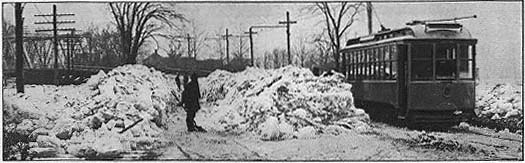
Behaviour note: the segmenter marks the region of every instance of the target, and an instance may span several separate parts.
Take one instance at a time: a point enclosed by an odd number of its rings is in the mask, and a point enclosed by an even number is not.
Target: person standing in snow
[[[200,108],[199,99],[201,98],[200,91],[197,79],[197,76],[194,72],[191,76],[191,80],[189,83],[185,84],[185,86],[184,90],[182,94],[182,102],[185,112],[186,110],[187,115],[186,120],[186,124],[189,132],[198,131],[206,132],[205,131],[202,127],[201,127],[196,124],[194,120],[196,113]]]

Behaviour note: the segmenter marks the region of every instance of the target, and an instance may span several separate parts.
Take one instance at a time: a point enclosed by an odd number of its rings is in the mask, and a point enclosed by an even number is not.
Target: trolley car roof
[[[398,41],[405,40],[426,40],[431,39],[438,40],[436,39],[471,40],[477,40],[472,38],[470,32],[460,24],[454,23],[428,23],[426,24],[421,24],[398,29],[385,31],[381,31],[377,33],[348,40],[345,47],[341,50],[344,51],[354,48],[364,47],[372,45]]]

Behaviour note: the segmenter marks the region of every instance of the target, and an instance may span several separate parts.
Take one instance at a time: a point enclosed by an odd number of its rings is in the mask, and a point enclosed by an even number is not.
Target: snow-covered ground
[[[164,160],[228,160],[232,161],[245,160],[259,160],[288,161],[293,160],[298,161],[327,160],[336,161],[345,160],[350,161],[391,160],[402,160],[406,161],[413,160],[517,160],[522,159],[523,147],[522,137],[516,134],[504,132],[495,132],[491,129],[472,127],[465,124],[461,127],[452,129],[446,132],[429,132],[409,130],[405,128],[400,128],[381,123],[371,122],[369,131],[361,132],[353,130],[345,130],[339,133],[319,133],[315,137],[307,139],[287,139],[276,141],[261,140],[259,135],[249,132],[241,134],[233,134],[211,129],[206,133],[186,133],[184,125],[184,115],[174,119],[173,126],[166,133],[166,137],[171,140],[173,145],[161,150],[159,159]],[[201,123],[208,121],[203,112],[198,112],[196,122]],[[203,109],[216,106],[203,106]]]
[[[266,70],[251,68],[239,73],[232,73],[218,70],[206,78],[199,79],[203,96],[202,108],[197,114],[196,123],[207,129],[208,133],[186,131],[185,114],[182,108],[175,105],[180,97],[180,91],[175,84],[173,75],[167,75],[140,65],[127,65],[115,69],[107,74],[101,73],[94,76],[85,84],[67,86],[27,85],[25,94],[16,94],[13,85],[3,88],[4,129],[30,135],[30,151],[41,159],[46,157],[59,158],[115,158],[123,160],[150,159],[183,160],[480,160],[523,159],[523,136],[515,133],[470,126],[465,123],[448,131],[436,132],[415,131],[370,121],[367,114],[360,109],[354,107],[350,84],[342,82],[340,74],[316,78],[309,70],[295,67],[286,67],[275,70]],[[507,112],[494,111],[490,105],[479,114],[491,121],[496,112],[501,117],[509,119],[516,116],[508,112],[518,109],[513,105],[517,102],[515,92],[506,91],[486,91],[498,101],[512,102],[512,108],[495,106]]]
[[[25,94],[16,94],[15,89],[4,89],[3,95],[4,125],[4,131],[13,131],[29,136],[32,142],[30,153],[40,153],[45,150],[46,155],[70,154],[79,157],[117,157],[121,154],[133,150],[154,148],[162,142],[160,135],[167,124],[167,113],[175,94],[174,86],[164,74],[141,65],[126,65],[114,69],[106,74],[101,71],[96,75],[92,76],[85,84],[79,85],[57,86],[43,85],[30,85],[25,88]]]

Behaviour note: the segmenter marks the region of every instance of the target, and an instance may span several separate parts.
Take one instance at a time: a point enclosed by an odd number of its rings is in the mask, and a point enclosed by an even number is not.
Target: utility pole
[[[40,32],[53,31],[53,43],[55,56],[54,63],[54,78],[53,80],[56,86],[57,85],[59,84],[58,77],[58,43],[57,32],[60,31],[67,31],[74,30],[73,28],[59,29],[57,28],[58,24],[75,23],[75,21],[57,21],[57,17],[60,16],[74,16],[74,14],[57,14],[57,12],[56,5],[53,5],[53,12],[52,14],[48,14],[36,15],[34,16],[40,16],[45,17],[50,16],[54,17],[52,22],[35,22],[35,24],[53,24],[53,29],[51,30],[47,29],[43,30],[36,30],[36,32]]]
[[[55,58],[54,59],[54,81],[55,85],[56,85],[60,84],[58,82],[58,47],[57,30],[57,18],[56,13],[57,15],[56,9],[56,5],[53,5],[53,42]]]
[[[189,57],[191,58],[191,40],[192,38],[189,33],[185,35],[186,36],[182,35],[172,36],[172,38],[183,38],[187,40],[188,56]]]
[[[186,37],[188,45],[188,57],[191,58],[191,38],[189,32]]]
[[[295,24],[298,22],[296,21],[290,21],[289,14],[288,10],[286,13],[286,21],[279,21],[279,24],[286,24],[287,29],[286,34],[287,32],[287,45],[288,57],[288,61],[291,66],[292,62],[291,58],[290,43],[290,24]]]
[[[257,34],[257,32],[253,32],[252,30],[254,29],[261,28],[286,28],[286,26],[280,25],[258,25],[256,26],[251,26],[250,28],[250,32],[248,33],[252,33]],[[252,39],[250,34],[250,42],[252,49],[251,48],[252,57],[253,59],[253,44]],[[265,55],[264,57],[266,57]],[[266,66],[265,67],[266,69]]]
[[[233,35],[229,34],[229,32],[227,28],[226,29],[226,34],[222,36],[225,37],[226,45],[226,63],[229,64],[229,37]]]
[[[254,66],[255,65],[254,62],[253,45],[253,34],[257,34],[257,32],[253,32],[252,29],[252,27],[250,27],[249,30],[249,32],[245,32],[245,34],[249,34],[250,42],[250,52],[251,62],[251,66]]]
[[[366,6],[367,15],[368,23],[368,31],[369,35],[372,34],[372,3],[370,2],[366,2],[367,5]]]
[[[15,30],[15,34],[16,50],[15,48],[16,56],[16,83],[17,93],[24,93],[24,88],[23,59],[24,61],[23,52],[23,19],[22,15],[23,11],[21,4],[22,3],[15,3],[15,26],[16,24]]]

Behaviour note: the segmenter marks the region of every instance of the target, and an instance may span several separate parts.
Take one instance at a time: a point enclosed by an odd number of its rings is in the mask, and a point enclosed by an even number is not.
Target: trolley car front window
[[[473,45],[448,43],[428,43],[424,44],[413,44],[411,50],[411,76],[412,80],[430,80],[434,79],[441,80],[468,79],[473,79]]]
[[[411,76],[413,80],[431,80],[433,71],[432,70],[432,45],[430,44],[414,44],[411,49],[412,67]]]
[[[437,44],[436,49],[435,59],[436,69],[436,79],[455,79],[456,74],[457,70],[457,65],[456,61],[457,57],[457,48],[456,44]]]

